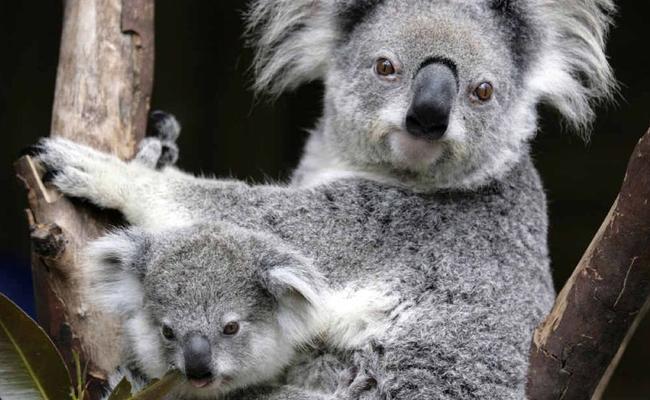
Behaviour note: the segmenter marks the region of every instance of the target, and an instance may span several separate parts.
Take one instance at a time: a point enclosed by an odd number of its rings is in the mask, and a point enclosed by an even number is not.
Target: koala
[[[547,208],[543,185],[530,157],[530,142],[537,130],[537,106],[542,103],[555,107],[578,132],[586,136],[597,104],[613,94],[616,84],[604,50],[615,9],[611,0],[399,0],[259,0],[250,2],[249,37],[255,49],[256,90],[276,96],[313,79],[324,82],[324,114],[310,134],[303,156],[290,183],[253,185],[238,180],[198,178],[169,166],[157,172],[137,161],[127,162],[63,140],[47,140],[40,143],[38,159],[53,174],[52,183],[66,195],[84,198],[101,207],[120,210],[130,223],[156,232],[171,224],[190,224],[196,221],[225,221],[253,231],[270,233],[315,261],[333,288],[389,292],[398,302],[370,345],[352,356],[327,353],[345,365],[361,368],[377,380],[377,386],[362,396],[378,399],[524,399],[531,333],[550,308],[555,297],[547,247]],[[242,398],[263,400],[265,395],[250,394]],[[305,386],[319,380],[303,376]],[[339,339],[354,341],[353,334]]]
[[[175,392],[173,398],[220,398],[249,386],[274,384],[300,350],[312,346],[316,337],[324,342],[334,330],[327,327],[327,282],[308,259],[269,235],[257,234],[232,225],[211,223],[171,229],[161,232],[148,232],[136,227],[111,233],[91,243],[85,251],[85,266],[89,273],[89,298],[105,309],[122,317],[125,343],[124,365],[125,373],[138,387],[154,378],[160,378],[170,369],[177,369],[187,378]],[[352,394],[368,385],[367,378],[342,368],[330,370],[332,380],[341,383],[332,395],[310,396],[324,400],[355,398]]]

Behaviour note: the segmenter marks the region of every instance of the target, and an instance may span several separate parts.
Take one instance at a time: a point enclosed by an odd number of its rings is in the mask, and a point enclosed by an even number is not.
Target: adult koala
[[[326,88],[324,115],[311,137],[291,185],[249,185],[242,182],[196,178],[170,167],[158,172],[59,139],[40,143],[40,161],[56,173],[52,182],[67,195],[86,198],[100,206],[121,210],[131,223],[153,229],[205,219],[225,220],[250,229],[273,233],[311,257],[336,288],[375,289],[399,298],[399,305],[364,354],[336,354],[342,363],[355,362],[375,376],[379,385],[365,396],[386,399],[524,399],[528,352],[532,330],[552,304],[554,296],[547,251],[547,215],[544,191],[529,156],[529,141],[536,133],[537,106],[541,101],[553,105],[577,128],[583,132],[593,118],[593,101],[608,96],[615,83],[603,49],[614,6],[610,0],[443,0],[291,0],[254,0],[248,17],[257,49],[257,89],[277,94],[310,80],[323,79]],[[289,397],[280,390],[243,398],[312,398],[309,391]],[[305,376],[305,387],[312,385],[313,377]]]

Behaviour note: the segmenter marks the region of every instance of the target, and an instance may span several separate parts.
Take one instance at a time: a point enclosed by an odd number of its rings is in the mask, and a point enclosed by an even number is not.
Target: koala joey
[[[130,223],[154,231],[198,221],[226,221],[254,231],[271,233],[314,260],[333,288],[388,292],[399,300],[388,323],[377,334],[374,345],[352,357],[335,355],[343,364],[364,365],[379,382],[373,398],[406,400],[419,399],[524,399],[529,347],[533,329],[550,308],[555,295],[549,267],[545,192],[529,155],[529,143],[537,131],[537,105],[543,102],[555,107],[579,132],[586,132],[594,116],[594,104],[609,97],[616,85],[604,48],[614,9],[612,0],[291,0],[254,0],[248,13],[249,37],[256,50],[256,89],[275,95],[313,79],[324,82],[324,114],[308,138],[305,152],[290,184],[250,185],[241,181],[198,178],[169,166],[157,172],[140,160],[125,162],[64,140],[46,140],[39,145],[39,161],[54,174],[52,183],[67,195],[84,198],[101,207],[120,210]]]
[[[184,398],[219,398],[247,387],[274,384],[300,349],[308,347],[318,338],[323,341],[335,330],[328,327],[328,284],[308,259],[268,235],[256,234],[235,226],[211,223],[153,233],[134,228],[118,231],[103,237],[90,244],[85,252],[90,280],[90,298],[104,308],[122,317],[124,334],[124,366],[129,376],[139,378],[135,383],[161,377],[170,369],[178,369],[187,379],[173,395]],[[367,387],[369,378],[344,369],[333,370],[331,379],[341,382],[332,395],[308,396],[321,399],[353,399],[353,394]]]

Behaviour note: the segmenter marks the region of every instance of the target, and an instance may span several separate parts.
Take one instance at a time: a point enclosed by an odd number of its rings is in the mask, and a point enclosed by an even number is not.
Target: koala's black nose
[[[414,83],[414,97],[406,118],[406,129],[413,136],[430,140],[437,140],[443,137],[448,128],[451,110],[458,91],[458,87],[455,73],[450,67],[442,63],[432,63],[424,67],[417,73]]]
[[[185,366],[185,373],[188,379],[194,380],[207,379],[212,378],[212,371],[211,362],[212,360],[211,347],[210,343],[206,337],[198,334],[190,334],[185,338],[185,342],[183,346],[183,351]]]

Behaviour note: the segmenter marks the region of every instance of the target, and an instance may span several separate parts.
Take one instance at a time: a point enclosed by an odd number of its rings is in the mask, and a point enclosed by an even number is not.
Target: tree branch
[[[153,30],[154,0],[66,0],[65,4],[63,30],[52,120],[52,135],[84,143],[127,159],[134,155],[137,143],[144,136],[153,80],[154,34]],[[119,361],[119,329],[117,321],[94,308],[86,299],[86,278],[80,262],[79,252],[88,241],[99,236],[106,227],[119,221],[119,217],[70,201],[42,182],[41,173],[29,157],[24,157],[16,162],[17,175],[27,188],[29,208],[27,212],[32,242],[32,265],[38,320],[54,341],[69,365],[73,365],[72,351],[78,351],[89,364],[92,398],[98,398],[99,386]]]
[[[535,331],[532,344],[527,394],[531,400],[558,399],[584,399],[597,398],[601,395],[627,344],[647,308],[650,297],[650,130],[638,143],[631,158],[621,191],[610,212],[569,280],[559,295],[554,307],[548,317]]]

